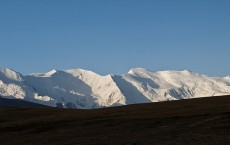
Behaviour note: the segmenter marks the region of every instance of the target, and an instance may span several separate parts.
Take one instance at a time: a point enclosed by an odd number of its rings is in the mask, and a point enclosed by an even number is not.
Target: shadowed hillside
[[[48,107],[44,105],[43,105],[30,102],[24,101],[25,100],[15,99],[9,99],[1,98],[1,95],[0,98],[0,107],[28,107],[35,108],[44,107]]]
[[[230,141],[230,96],[221,96],[219,97],[203,98],[187,100],[145,104],[134,105],[94,110],[75,110],[48,108],[1,108],[0,111],[1,116],[0,121],[0,137],[1,145],[85,145],[92,145],[96,144],[101,145],[137,145],[141,144],[178,145],[183,144],[190,145],[194,145],[198,144],[203,145],[228,145]]]

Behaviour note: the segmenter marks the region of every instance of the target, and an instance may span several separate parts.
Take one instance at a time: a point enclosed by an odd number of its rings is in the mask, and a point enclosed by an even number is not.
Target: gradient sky
[[[221,76],[230,75],[230,0],[0,0],[0,68],[11,68],[24,74],[28,74],[34,72],[46,72],[54,68],[59,69],[79,68],[93,70],[102,75],[110,73],[121,74],[128,72],[129,69],[135,67],[143,67],[153,71],[166,70],[182,70],[187,69],[201,73],[217,76]]]

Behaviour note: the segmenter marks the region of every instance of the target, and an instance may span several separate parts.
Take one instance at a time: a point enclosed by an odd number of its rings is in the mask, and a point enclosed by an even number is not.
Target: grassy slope
[[[167,144],[171,145],[173,144],[177,145],[184,144],[188,145],[205,144],[228,145],[230,142],[230,96],[224,96],[220,97],[206,98],[157,103],[135,105],[111,108],[94,110],[68,110],[48,108],[0,108],[0,145],[7,145],[62,145],[97,144],[116,145],[118,144],[131,145],[138,144],[157,144],[162,145]]]

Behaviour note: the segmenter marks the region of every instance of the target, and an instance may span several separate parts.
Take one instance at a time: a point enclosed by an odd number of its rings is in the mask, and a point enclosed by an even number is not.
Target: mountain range
[[[24,75],[11,69],[0,69],[0,97],[8,99],[17,99],[53,107],[66,108],[93,109],[107,107],[144,103],[156,102],[204,97],[212,96],[229,95],[230,93],[230,76],[222,77],[212,77],[187,70],[181,71],[161,71],[155,72],[142,68],[134,68],[124,75],[115,75],[111,74],[103,76],[91,71],[80,69],[72,69],[63,71],[59,70],[55,70],[45,73],[36,73],[28,75]]]

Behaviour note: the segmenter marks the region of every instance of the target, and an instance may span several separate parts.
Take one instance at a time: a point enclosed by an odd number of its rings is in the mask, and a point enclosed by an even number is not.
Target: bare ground
[[[77,110],[65,109],[43,108],[10,108],[0,107],[0,145],[140,145],[144,144],[149,145],[230,145],[230,96],[220,96],[216,97],[195,99],[156,103],[134,105],[111,108],[92,110]]]

